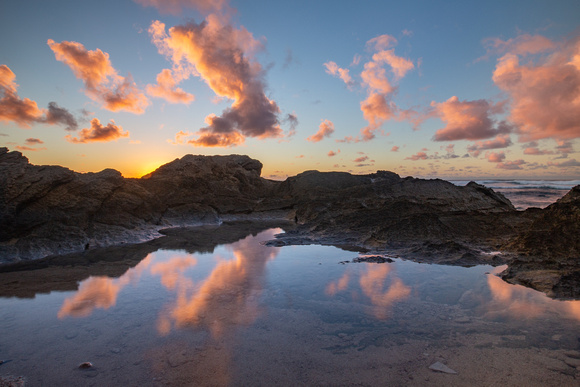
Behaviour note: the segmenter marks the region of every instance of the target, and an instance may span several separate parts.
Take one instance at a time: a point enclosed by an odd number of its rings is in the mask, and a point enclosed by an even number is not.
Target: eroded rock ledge
[[[419,261],[462,265],[510,263],[510,268],[503,275],[506,280],[534,287],[554,296],[579,297],[580,270],[578,266],[580,246],[580,187],[575,188],[561,200],[544,210],[517,211],[503,195],[473,182],[462,188],[445,181],[402,178],[393,172],[381,171],[368,175],[352,175],[348,173],[307,171],[281,182],[260,178],[262,163],[247,156],[184,156],[165,165],[141,179],[125,179],[117,171],[108,169],[97,173],[78,173],[62,167],[31,165],[21,153],[0,148],[0,264],[28,261],[52,255],[84,251],[99,247],[141,242],[161,236],[160,229],[206,224],[216,224],[229,219],[288,219],[296,225],[274,243],[279,245],[312,243],[351,246],[372,251],[392,252]]]

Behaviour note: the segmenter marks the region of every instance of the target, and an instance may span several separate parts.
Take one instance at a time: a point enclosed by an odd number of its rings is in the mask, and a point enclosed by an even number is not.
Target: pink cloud
[[[354,82],[348,71],[350,70],[341,68],[333,61],[330,61],[323,64],[326,68],[325,72],[329,74],[339,78],[348,86],[353,86]]]
[[[417,152],[416,154],[409,157],[405,158],[407,160],[411,160],[415,161],[422,160],[427,160],[428,158],[427,154],[424,152]]]
[[[553,138],[561,140],[568,140],[580,137],[580,69],[580,38],[576,37],[571,41],[557,45],[553,45],[551,55],[533,61],[528,59],[524,64],[520,63],[519,55],[526,54],[525,50],[514,50],[507,53],[498,60],[493,76],[493,80],[498,87],[510,95],[511,101],[511,106],[509,118],[516,126],[520,141],[524,142],[546,138]],[[545,49],[551,48],[545,43]]]
[[[512,131],[512,127],[504,121],[497,123],[491,117],[491,115],[503,112],[504,103],[492,104],[486,100],[460,101],[455,95],[446,101],[441,103],[432,102],[431,105],[434,110],[434,114],[440,118],[446,125],[445,128],[437,130],[433,139],[435,141],[476,140],[480,140],[501,134],[505,134]]]
[[[356,163],[361,163],[366,161],[370,158],[367,156],[362,156],[358,158],[357,158],[354,160],[352,161]]]
[[[361,130],[362,138],[363,141],[368,141],[375,138],[375,131],[387,120],[395,116],[396,107],[392,102],[388,100],[389,94],[371,93],[368,98],[360,103],[363,116],[370,124]]]
[[[335,152],[333,151],[329,151],[327,155],[330,157],[333,157],[339,154],[340,152],[340,148],[339,150]]]
[[[536,146],[537,147],[530,146],[532,147],[527,147],[525,148],[523,153],[526,155],[545,155],[552,154],[555,152],[545,150],[541,150]]]
[[[81,43],[64,41],[58,44],[50,38],[47,43],[54,53],[57,60],[62,62],[69,66],[77,78],[83,80],[85,87],[85,93],[91,98],[103,104],[104,108],[113,111],[123,110],[138,114],[143,113],[149,104],[149,100],[137,87],[130,75],[126,77],[119,76],[109,60],[109,55],[98,49],[94,50],[87,50]]]
[[[157,8],[161,13],[170,14],[181,16],[185,9],[194,9],[203,12],[219,11],[223,9],[227,6],[227,0],[133,0],[137,3],[145,7],[149,6]]]
[[[307,141],[313,142],[315,143],[321,141],[323,138],[328,137],[334,132],[334,124],[329,120],[322,120],[322,121],[319,126],[319,129],[316,134],[312,135],[307,138]]]
[[[512,145],[512,142],[509,134],[505,134],[503,135],[498,135],[495,139],[491,140],[483,141],[477,141],[472,145],[468,146],[467,151],[475,157],[479,156],[482,150],[497,149],[506,148]]]
[[[147,85],[146,91],[150,96],[164,99],[171,103],[178,103],[189,104],[195,99],[194,95],[188,93],[177,87],[180,79],[175,77],[169,69],[165,69],[157,75],[157,85]]]
[[[498,163],[503,161],[506,157],[505,153],[503,152],[496,153],[494,152],[488,152],[490,153],[486,153],[486,157],[489,162],[496,162]]]
[[[122,137],[129,137],[129,132],[124,132],[121,126],[118,126],[112,121],[104,127],[96,117],[91,120],[91,127],[82,129],[79,133],[78,138],[68,135],[64,137],[70,142],[75,143],[104,142],[116,140]]]
[[[260,64],[253,59],[252,53],[262,48],[262,43],[256,39],[243,27],[237,29],[221,20],[218,16],[210,14],[205,21],[199,24],[192,22],[170,28],[166,34],[164,24],[158,21],[152,23],[149,31],[158,50],[172,61],[175,71],[181,74],[190,73],[203,79],[217,96],[233,100],[231,107],[225,109],[220,116],[213,114],[206,117],[207,127],[201,129],[197,132],[198,140],[192,140],[190,144],[200,146],[232,146],[242,143],[245,137],[255,137],[260,139],[281,137],[283,133],[279,125],[278,115],[280,110],[276,103],[265,95],[264,72]]]
[[[391,149],[392,152],[398,152],[400,148],[399,146],[393,146]]]
[[[513,170],[522,170],[521,165],[527,164],[524,160],[520,159],[518,160],[513,161],[499,162],[496,166],[496,168],[500,169]]]
[[[384,34],[371,39],[366,43],[367,48],[372,49],[376,51],[381,51],[394,46],[398,44],[397,39],[390,35]]]
[[[555,45],[551,40],[540,35],[534,35],[524,34],[515,38],[509,39],[505,41],[498,38],[488,38],[483,40],[483,44],[486,48],[488,52],[487,56],[491,53],[496,53],[501,54],[510,53],[518,55],[522,55],[535,54],[553,49]]]

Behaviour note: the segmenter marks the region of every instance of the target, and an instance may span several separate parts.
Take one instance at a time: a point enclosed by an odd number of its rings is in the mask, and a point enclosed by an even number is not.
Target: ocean
[[[511,201],[514,206],[519,210],[524,210],[531,207],[544,208],[555,202],[566,194],[575,186],[580,184],[580,180],[496,180],[490,179],[488,180],[476,180],[476,182],[503,194],[507,198]],[[468,180],[452,180],[451,183],[461,186],[467,185],[470,181]]]

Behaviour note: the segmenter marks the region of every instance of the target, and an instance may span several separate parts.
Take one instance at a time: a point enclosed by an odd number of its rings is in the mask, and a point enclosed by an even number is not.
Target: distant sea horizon
[[[448,180],[452,183],[459,186],[466,186],[470,181],[474,181],[502,194],[511,201],[514,206],[519,210],[524,210],[531,207],[544,208],[555,202],[566,194],[575,186],[580,184],[580,180],[549,180],[501,179],[482,179],[478,180]]]

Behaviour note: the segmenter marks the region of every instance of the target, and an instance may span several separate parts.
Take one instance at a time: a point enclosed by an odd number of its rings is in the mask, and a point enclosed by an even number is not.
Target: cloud
[[[525,148],[523,153],[526,155],[550,155],[555,153],[553,151],[541,150],[539,148],[537,142],[531,142]]]
[[[176,77],[175,78],[170,69],[163,69],[162,72],[157,75],[157,85],[147,85],[146,90],[150,96],[164,99],[171,103],[178,103],[189,104],[195,99],[194,95],[186,92],[176,85],[182,80]]]
[[[550,40],[540,35],[534,35],[524,34],[515,38],[509,39],[505,41],[498,38],[487,38],[483,40],[483,44],[487,51],[487,54],[483,57],[477,59],[476,62],[487,58],[492,54],[498,54],[502,55],[508,52],[517,55],[522,55],[535,54],[553,49],[556,45]]]
[[[563,155],[567,155],[568,153],[572,153],[574,152],[572,142],[563,140],[558,140],[557,142],[556,151],[563,154]]]
[[[227,7],[227,0],[133,0],[137,3],[145,7],[149,6],[157,8],[161,13],[170,14],[181,16],[185,9],[194,9],[203,12],[208,12],[219,11]]]
[[[485,154],[485,156],[489,162],[496,162],[498,163],[503,161],[506,157],[505,153],[503,152],[496,153],[494,152],[490,152]]]
[[[340,153],[340,149],[335,152],[333,151],[329,151],[327,155],[330,157],[333,157]]]
[[[241,143],[245,137],[255,137],[261,139],[282,137],[283,133],[279,125],[278,115],[280,111],[279,106],[265,95],[264,72],[260,64],[253,59],[253,53],[262,48],[262,43],[255,39],[243,26],[238,29],[225,23],[216,15],[211,14],[201,24],[190,23],[173,27],[165,33],[165,25],[158,21],[153,22],[149,31],[158,50],[173,62],[174,71],[200,76],[218,96],[233,100],[231,107],[225,109],[220,117],[214,114],[207,116],[205,120],[208,126],[197,131],[198,138],[190,143],[199,146],[232,146]]]
[[[390,35],[384,34],[371,39],[366,43],[367,48],[373,50],[380,51],[397,45],[397,39]]]
[[[33,123],[60,124],[65,125],[67,130],[76,130],[78,126],[76,118],[67,110],[58,106],[55,102],[49,102],[48,109],[40,109],[35,102],[27,98],[22,99],[18,96],[17,91],[18,86],[15,81],[16,79],[15,75],[7,65],[0,65],[0,121],[11,121],[22,127],[26,128],[30,127]]]
[[[399,146],[393,146],[391,149],[392,152],[398,152],[400,148]]]
[[[22,127],[27,127],[41,119],[44,113],[42,109],[39,109],[36,102],[27,98],[21,99],[16,93],[18,86],[15,81],[15,75],[7,65],[0,65],[0,121],[11,121]]]
[[[44,144],[44,142],[42,140],[34,138],[29,138],[25,140],[26,144],[31,145],[35,145]]]
[[[362,138],[363,141],[368,141],[375,138],[375,132],[385,121],[394,117],[395,116],[396,106],[388,99],[390,98],[389,94],[371,93],[368,98],[360,103],[361,109],[363,116],[370,124],[361,130]]]
[[[366,161],[370,158],[367,156],[362,156],[352,161],[355,163],[361,163]]]
[[[506,148],[512,145],[512,142],[509,134],[505,134],[503,135],[498,135],[495,139],[491,140],[483,141],[477,141],[472,145],[468,146],[467,151],[474,157],[478,157],[482,150],[497,149]]]
[[[376,131],[382,126],[385,121],[392,119],[405,120],[412,119],[417,123],[417,116],[410,111],[400,109],[392,100],[397,91],[397,87],[392,85],[392,80],[397,81],[404,77],[409,71],[415,68],[414,63],[410,60],[396,55],[393,48],[397,44],[397,40],[389,35],[381,35],[369,40],[366,44],[367,50],[374,52],[370,60],[364,64],[360,77],[362,81],[361,86],[367,91],[367,98],[360,102],[360,108],[368,125],[361,129],[361,135],[356,137],[348,136],[338,142],[345,142],[350,143],[354,142],[369,141],[376,137]],[[347,69],[341,69],[335,62],[329,61],[324,64],[327,73],[339,77],[348,84],[352,85],[352,79]],[[361,58],[358,54],[353,60],[352,65],[358,65]],[[387,74],[387,66],[389,66],[393,75],[391,80]]]
[[[561,168],[572,167],[580,167],[580,162],[575,159],[571,159],[564,162],[559,163],[549,162],[548,163],[549,166],[553,166]]]
[[[513,161],[499,162],[496,166],[496,168],[500,169],[513,170],[522,170],[521,165],[527,164],[524,160],[520,159],[518,160]]]
[[[316,134],[310,136],[305,140],[316,143],[320,141],[325,137],[330,137],[331,135],[334,131],[334,124],[329,120],[320,120],[322,121],[319,126],[319,129]]]
[[[330,61],[323,64],[326,68],[325,72],[336,77],[340,78],[347,86],[352,87],[354,84],[354,82],[348,71],[350,70],[341,68],[333,61]]]
[[[130,75],[126,77],[119,76],[109,60],[109,55],[99,49],[93,50],[87,50],[81,43],[65,41],[58,43],[51,39],[46,42],[54,53],[57,60],[62,62],[69,66],[77,78],[83,80],[85,87],[85,92],[90,98],[103,104],[103,107],[111,111],[118,111],[123,110],[138,114],[143,113],[149,102],[146,96],[137,88]]]
[[[46,148],[45,147],[39,148],[33,148],[26,146],[16,146],[16,149],[23,151],[37,151],[46,150]]]
[[[497,123],[490,116],[497,114],[502,113],[504,109],[504,102],[492,104],[486,100],[460,101],[455,95],[446,101],[441,103],[432,102],[433,114],[439,117],[446,125],[443,129],[437,130],[432,140],[437,141],[474,140],[486,139],[501,134],[506,134],[512,131],[513,127],[504,121]]]
[[[76,118],[66,109],[58,106],[57,102],[49,102],[48,106],[48,110],[45,117],[40,121],[45,123],[52,124],[60,124],[64,125],[66,130],[73,131],[78,129],[78,123]]]
[[[112,121],[104,127],[96,117],[91,120],[91,127],[82,129],[79,133],[79,137],[76,138],[71,135],[64,136],[70,142],[75,143],[106,142],[116,140],[122,137],[129,137],[129,132],[124,132],[121,126],[118,126]]]
[[[546,138],[553,138],[561,140],[569,140],[580,137],[580,38],[576,37],[572,40],[556,45],[544,44],[544,49],[552,48],[550,55],[541,57],[535,61],[528,59],[524,64],[520,63],[520,56],[526,53],[523,49],[514,49],[498,59],[493,76],[493,80],[498,87],[510,95],[511,101],[509,116],[510,121],[516,126],[519,137],[519,141],[524,142]]]
[[[425,160],[429,158],[425,152],[417,152],[417,153],[409,157],[405,158],[405,160],[413,160],[411,161]]]
[[[299,123],[297,116],[295,113],[289,113],[282,121],[282,123],[288,123],[290,127],[290,129],[286,137],[288,138],[294,136],[296,133],[296,128]]]

